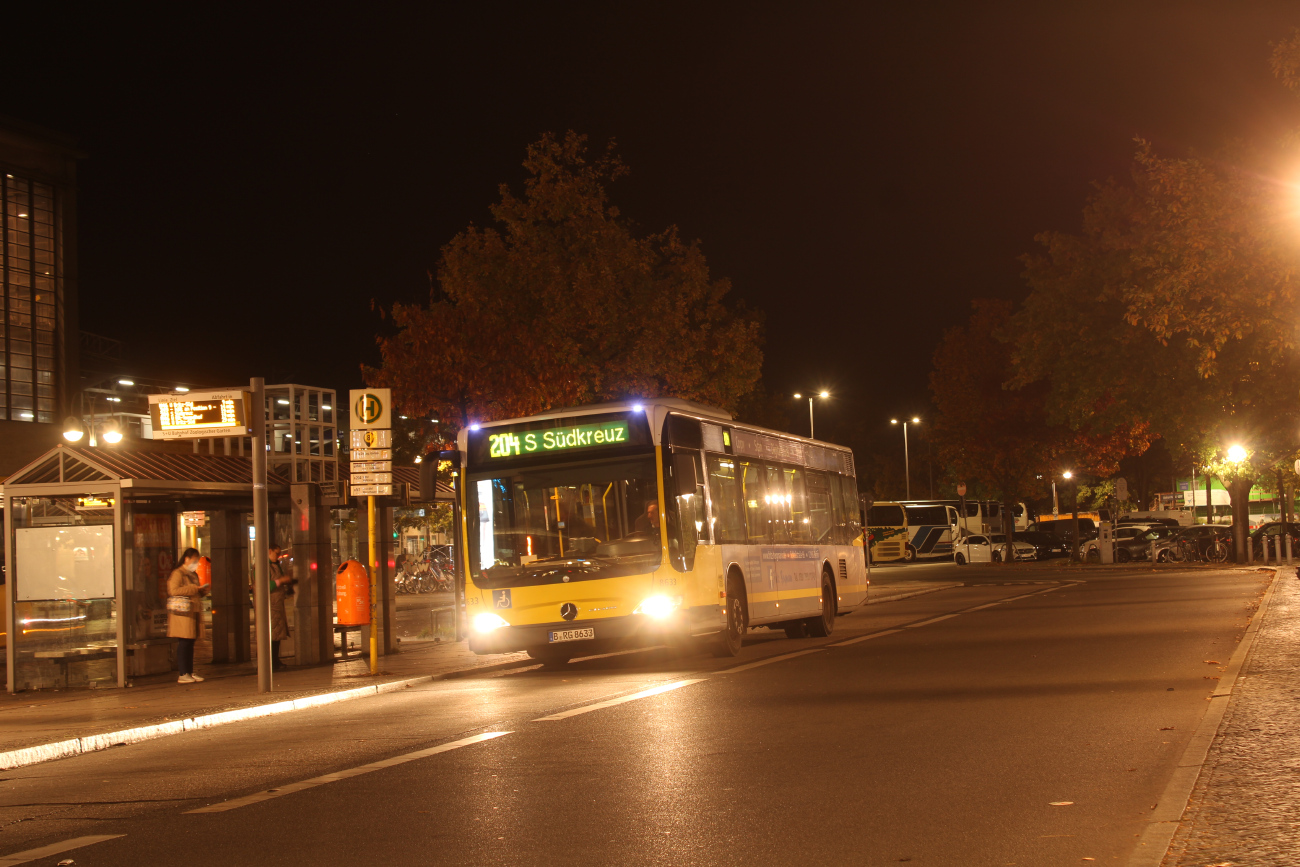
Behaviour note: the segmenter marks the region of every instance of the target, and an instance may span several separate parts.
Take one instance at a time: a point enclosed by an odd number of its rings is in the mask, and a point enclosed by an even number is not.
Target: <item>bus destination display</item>
[[[154,438],[211,437],[242,436],[248,433],[246,415],[247,393],[236,391],[180,395],[150,395],[150,404]]]
[[[489,458],[505,458],[523,455],[548,453],[630,443],[630,428],[628,422],[623,419],[596,424],[589,424],[539,431],[508,431],[488,434]]]

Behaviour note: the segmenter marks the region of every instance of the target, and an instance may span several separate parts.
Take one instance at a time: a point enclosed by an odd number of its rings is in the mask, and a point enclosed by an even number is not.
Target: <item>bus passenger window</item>
[[[861,501],[859,496],[855,477],[842,476],[838,478],[842,489],[843,504],[846,512],[847,538],[844,544],[851,544],[860,537],[862,529]]]
[[[776,543],[788,543],[790,539],[790,526],[792,522],[791,505],[791,496],[782,469],[778,467],[766,466],[767,483],[765,501],[768,509],[769,531],[768,536],[770,541]]]
[[[811,540],[811,533],[805,484],[805,470],[801,468],[786,468],[784,472],[786,477],[787,487],[790,497],[790,510],[792,514],[792,523],[790,527],[790,541],[797,544],[808,544]]]
[[[829,476],[835,518],[832,536],[832,543],[838,545],[851,544],[853,540],[849,522],[851,508],[855,513],[858,507],[856,502],[846,503],[844,499],[843,478],[836,473]]]
[[[714,525],[714,540],[720,544],[742,544],[747,541],[737,485],[734,460],[726,456],[710,455],[708,459],[710,496],[712,501]]]
[[[815,544],[830,544],[834,519],[828,478],[825,473],[817,471],[807,471],[806,479],[809,525],[811,529],[810,539]]]
[[[761,544],[767,542],[767,511],[764,499],[765,487],[763,480],[763,466],[750,461],[739,461],[741,483],[741,495],[747,532],[747,541],[752,544]]]

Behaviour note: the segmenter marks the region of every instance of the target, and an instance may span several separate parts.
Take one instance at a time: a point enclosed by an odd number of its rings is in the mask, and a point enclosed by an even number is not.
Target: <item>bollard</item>
[[[1292,565],[1292,540],[1291,533],[1288,531],[1285,536],[1286,561],[1287,565]]]
[[[1262,564],[1266,566],[1270,563],[1270,538],[1266,535],[1262,537]]]

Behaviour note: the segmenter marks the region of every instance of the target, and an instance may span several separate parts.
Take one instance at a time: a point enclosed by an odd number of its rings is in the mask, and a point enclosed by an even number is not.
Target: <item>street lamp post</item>
[[[907,432],[909,422],[905,419],[902,423],[904,444],[905,465],[906,487],[906,499],[910,500],[910,463]],[[912,417],[910,423],[914,425],[921,423],[919,417]],[[891,424],[899,424],[898,419],[891,419]]]
[[[819,397],[825,399],[830,397],[829,392],[824,390],[815,395],[811,394],[807,397],[809,409],[810,427],[810,439],[815,439],[814,412],[814,398]],[[800,393],[795,393],[793,398],[800,399],[804,396]]]
[[[1071,503],[1072,510],[1071,549],[1071,563],[1081,563],[1080,550],[1078,509],[1077,490],[1077,482],[1071,485],[1072,492]],[[1073,472],[1068,470],[1062,473],[1063,480],[1072,481],[1074,476]]]

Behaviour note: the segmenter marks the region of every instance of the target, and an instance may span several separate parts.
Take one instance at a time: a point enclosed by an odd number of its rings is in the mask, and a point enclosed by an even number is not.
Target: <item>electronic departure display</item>
[[[154,439],[162,439],[193,437],[213,437],[242,436],[248,433],[246,410],[249,401],[247,391],[191,393],[183,395],[150,395],[150,407]]]

